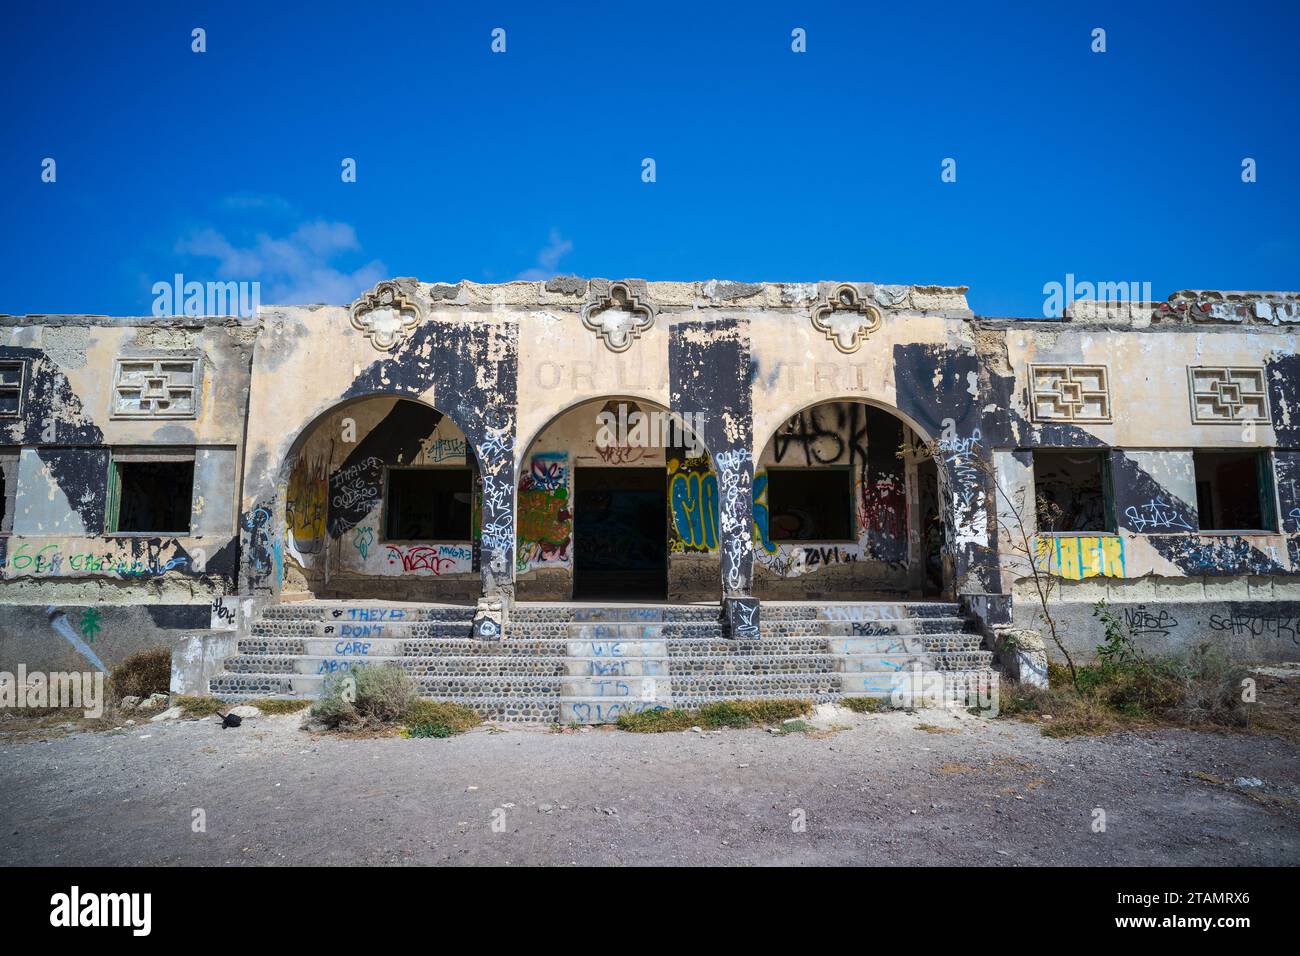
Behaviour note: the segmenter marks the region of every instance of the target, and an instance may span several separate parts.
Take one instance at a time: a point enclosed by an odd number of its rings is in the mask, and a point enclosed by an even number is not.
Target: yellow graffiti
[[[295,546],[301,554],[311,554],[320,551],[325,541],[328,496],[325,459],[310,465],[303,456],[296,464],[289,481],[286,503],[286,521]]]
[[[1049,573],[1071,580],[1100,576],[1111,577],[1126,577],[1123,539],[1117,536],[1054,536],[1037,538],[1037,551],[1040,566]]]

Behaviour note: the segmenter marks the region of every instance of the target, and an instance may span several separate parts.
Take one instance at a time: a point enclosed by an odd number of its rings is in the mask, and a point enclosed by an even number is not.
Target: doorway
[[[941,497],[936,464],[932,457],[917,464],[917,483],[919,492],[922,575],[922,591],[926,598],[938,597],[943,593],[944,569],[945,527],[940,508]]]
[[[666,473],[663,468],[618,468],[578,467],[574,475],[574,598],[652,599],[664,600],[667,592],[667,518]]]

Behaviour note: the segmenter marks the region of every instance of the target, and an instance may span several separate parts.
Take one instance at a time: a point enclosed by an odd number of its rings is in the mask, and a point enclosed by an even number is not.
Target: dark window
[[[0,416],[5,417],[20,416],[22,412],[25,366],[23,361],[2,361],[0,365]]]
[[[180,461],[114,461],[115,475],[116,521],[111,530],[121,533],[189,534],[191,523],[194,465],[192,460]]]
[[[1107,452],[1034,451],[1033,462],[1038,530],[1043,533],[1106,533],[1114,530],[1109,488],[1109,456]]]
[[[1269,455],[1262,452],[1199,452],[1194,452],[1194,462],[1199,523],[1201,530],[1266,531],[1275,530],[1272,472]]]
[[[0,451],[0,534],[12,531],[13,516],[17,485],[17,468],[18,458],[16,454]]]
[[[466,468],[406,468],[389,470],[386,506],[386,540],[437,541],[468,541],[470,537],[471,505],[473,490],[473,470]]]
[[[849,468],[796,469],[768,469],[768,496],[770,538],[775,541],[848,541],[853,538],[852,497]]]

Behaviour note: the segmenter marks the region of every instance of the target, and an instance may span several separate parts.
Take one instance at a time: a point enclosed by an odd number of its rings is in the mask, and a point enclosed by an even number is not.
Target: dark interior
[[[579,468],[575,470],[574,547],[574,598],[581,599],[596,597],[620,599],[666,599],[667,590],[667,477],[664,468]]]
[[[1257,452],[1194,452],[1198,515],[1201,530],[1273,530],[1272,487],[1267,481],[1266,458]]]
[[[1105,470],[1108,462],[1106,452],[1034,451],[1033,458],[1038,530],[1044,533],[1103,533],[1113,531],[1106,493]]]
[[[189,534],[191,521],[194,465],[192,461],[178,462],[116,462],[118,489],[118,510],[116,531],[126,533]]]
[[[469,541],[470,535],[473,476],[470,468],[398,468],[389,470],[386,504],[385,539],[392,541]]]
[[[853,500],[850,469],[845,467],[792,470],[768,468],[768,493],[770,538],[775,542],[798,541],[848,541],[854,538],[853,525]]]

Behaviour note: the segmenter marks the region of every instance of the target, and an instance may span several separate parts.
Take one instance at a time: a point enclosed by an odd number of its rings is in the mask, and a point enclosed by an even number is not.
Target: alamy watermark
[[[149,936],[151,929],[152,893],[103,893],[83,892],[74,884],[68,893],[57,893],[51,897],[50,925],[57,928],[98,927],[129,927],[135,937]]]
[[[616,412],[607,406],[596,417],[598,429],[595,441],[598,449],[623,448],[682,448],[688,456],[698,457],[707,453],[699,436],[704,426],[704,416],[701,412],[683,413],[655,410],[643,412],[634,406],[620,401]]]
[[[153,284],[151,291],[153,295],[152,314],[156,317],[182,316],[195,318],[210,317],[256,317],[260,304],[260,282],[203,282],[185,280],[183,274],[176,273],[171,282],[160,281]]]
[[[0,709],[47,709],[51,708],[70,709],[82,709],[86,718],[98,718],[104,714],[104,675],[102,671],[80,672],[28,672],[25,665],[19,664],[16,674],[0,670]]]
[[[1085,301],[1096,304],[1099,315],[1106,314],[1124,315],[1132,304],[1152,301],[1151,283],[1132,281],[1109,282],[1077,281],[1073,273],[1067,273],[1064,283],[1053,280],[1043,284],[1042,291],[1044,295],[1043,315],[1047,318],[1062,318],[1069,307],[1076,303]]]

